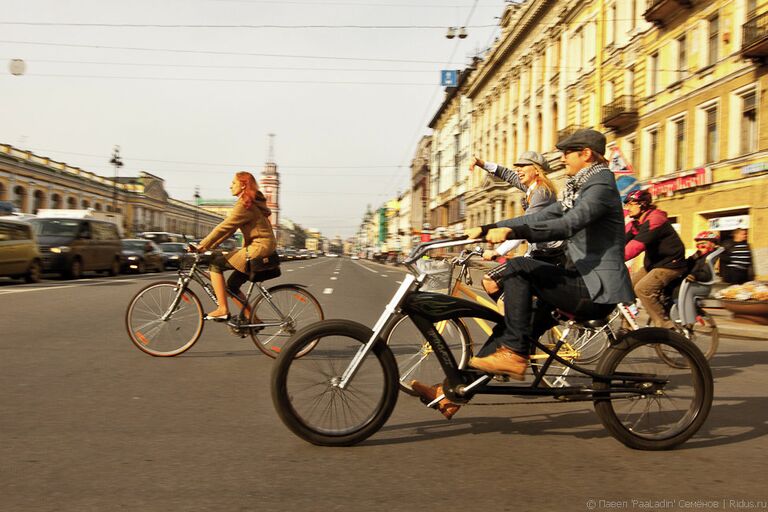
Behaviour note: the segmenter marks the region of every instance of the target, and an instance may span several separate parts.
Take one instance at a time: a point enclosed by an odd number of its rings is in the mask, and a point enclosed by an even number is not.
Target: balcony
[[[571,135],[576,131],[584,127],[575,125],[574,125],[570,125],[557,132],[558,141],[560,141]]]
[[[663,27],[666,21],[678,14],[683,9],[688,9],[692,7],[692,0],[653,0],[649,8],[645,11],[643,15],[646,21],[653,23],[659,27]]]
[[[743,40],[741,53],[744,58],[761,60],[768,55],[768,12],[750,19],[743,26]]]
[[[617,131],[621,131],[636,125],[639,118],[637,108],[634,100],[634,96],[626,95],[617,98],[609,104],[603,106],[602,117],[602,123],[605,127],[613,129]]]

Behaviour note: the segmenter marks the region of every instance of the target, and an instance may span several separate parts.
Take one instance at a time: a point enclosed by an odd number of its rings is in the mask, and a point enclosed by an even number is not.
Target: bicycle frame
[[[649,391],[636,388],[612,386],[607,390],[596,390],[583,386],[569,386],[553,388],[541,386],[542,379],[553,360],[577,372],[603,382],[610,382],[615,376],[603,375],[562,358],[557,353],[563,345],[570,330],[577,322],[570,321],[554,347],[550,349],[536,340],[535,345],[549,356],[531,385],[486,385],[492,376],[472,370],[463,370],[459,368],[447,344],[435,324],[442,321],[477,317],[498,323],[504,320],[499,313],[479,304],[460,298],[441,294],[418,291],[425,281],[426,273],[420,271],[417,276],[407,275],[373,328],[372,336],[357,352],[337,384],[339,388],[345,389],[356,373],[362,362],[375,343],[380,342],[380,335],[401,310],[410,318],[431,346],[446,376],[444,387],[445,392],[428,405],[432,406],[446,397],[456,402],[465,402],[476,394],[505,394],[547,396],[582,395],[586,393],[593,397],[596,393],[605,398],[621,394],[638,395]],[[416,274],[413,264],[425,251],[474,243],[481,240],[456,240],[420,244],[404,264]],[[622,381],[652,383],[662,385],[667,381],[647,375],[621,374]]]
[[[227,289],[227,296],[241,307],[240,313],[232,320],[227,321],[227,325],[241,329],[267,327],[281,327],[286,325],[289,321],[283,313],[275,306],[267,289],[260,283],[251,281],[244,300]],[[182,297],[192,280],[200,285],[211,300],[218,306],[219,304],[215,294],[210,285],[210,274],[198,268],[200,255],[196,253],[194,257],[194,262],[188,271],[184,271],[180,267],[178,281],[179,291],[168,309],[161,318],[164,322],[175,312]],[[240,319],[244,319],[244,312],[250,308],[250,299],[254,286],[280,318],[280,322],[268,322],[252,324],[241,323]]]

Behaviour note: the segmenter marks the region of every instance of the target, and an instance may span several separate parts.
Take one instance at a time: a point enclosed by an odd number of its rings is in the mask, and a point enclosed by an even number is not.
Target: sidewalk
[[[706,309],[715,319],[717,323],[721,337],[734,337],[768,341],[768,326],[757,325],[749,323],[740,322],[738,319],[734,319],[732,313],[721,307],[718,299],[707,299],[705,302]],[[481,290],[481,283],[483,274],[488,270],[495,267],[496,263],[481,262],[477,262],[475,266],[470,270],[474,288]]]

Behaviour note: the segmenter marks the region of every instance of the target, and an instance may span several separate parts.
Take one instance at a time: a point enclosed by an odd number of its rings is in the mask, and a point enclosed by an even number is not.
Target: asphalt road
[[[449,422],[402,393],[393,415],[382,430],[358,447],[322,448],[309,445],[291,434],[275,415],[268,387],[272,360],[258,352],[249,339],[233,338],[222,325],[206,325],[201,339],[188,353],[175,358],[152,358],[133,347],[123,325],[126,304],[140,287],[163,276],[151,275],[69,281],[48,281],[35,285],[0,283],[0,439],[0,511],[156,511],[387,510],[392,511],[501,510],[698,510],[705,509],[768,508],[764,459],[768,450],[768,358],[763,341],[724,339],[712,363],[716,381],[716,403],[705,426],[694,439],[672,452],[641,452],[626,448],[606,433],[589,403],[545,403],[509,398],[510,405],[467,405]],[[348,318],[372,325],[404,274],[399,269],[341,258],[283,263],[283,276],[273,282],[305,283],[321,302],[328,318]]]

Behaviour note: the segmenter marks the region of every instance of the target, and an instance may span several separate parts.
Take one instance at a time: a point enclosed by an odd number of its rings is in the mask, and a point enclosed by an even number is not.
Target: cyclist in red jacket
[[[652,204],[652,196],[648,190],[638,190],[629,193],[625,199],[626,208],[632,221],[626,224],[625,262],[645,252],[643,268],[632,275],[632,282],[635,293],[647,311],[654,325],[658,327],[674,328],[674,324],[665,314],[660,298],[664,289],[668,284],[682,275],[686,271],[685,248],[680,237],[668,219],[667,214]]]

